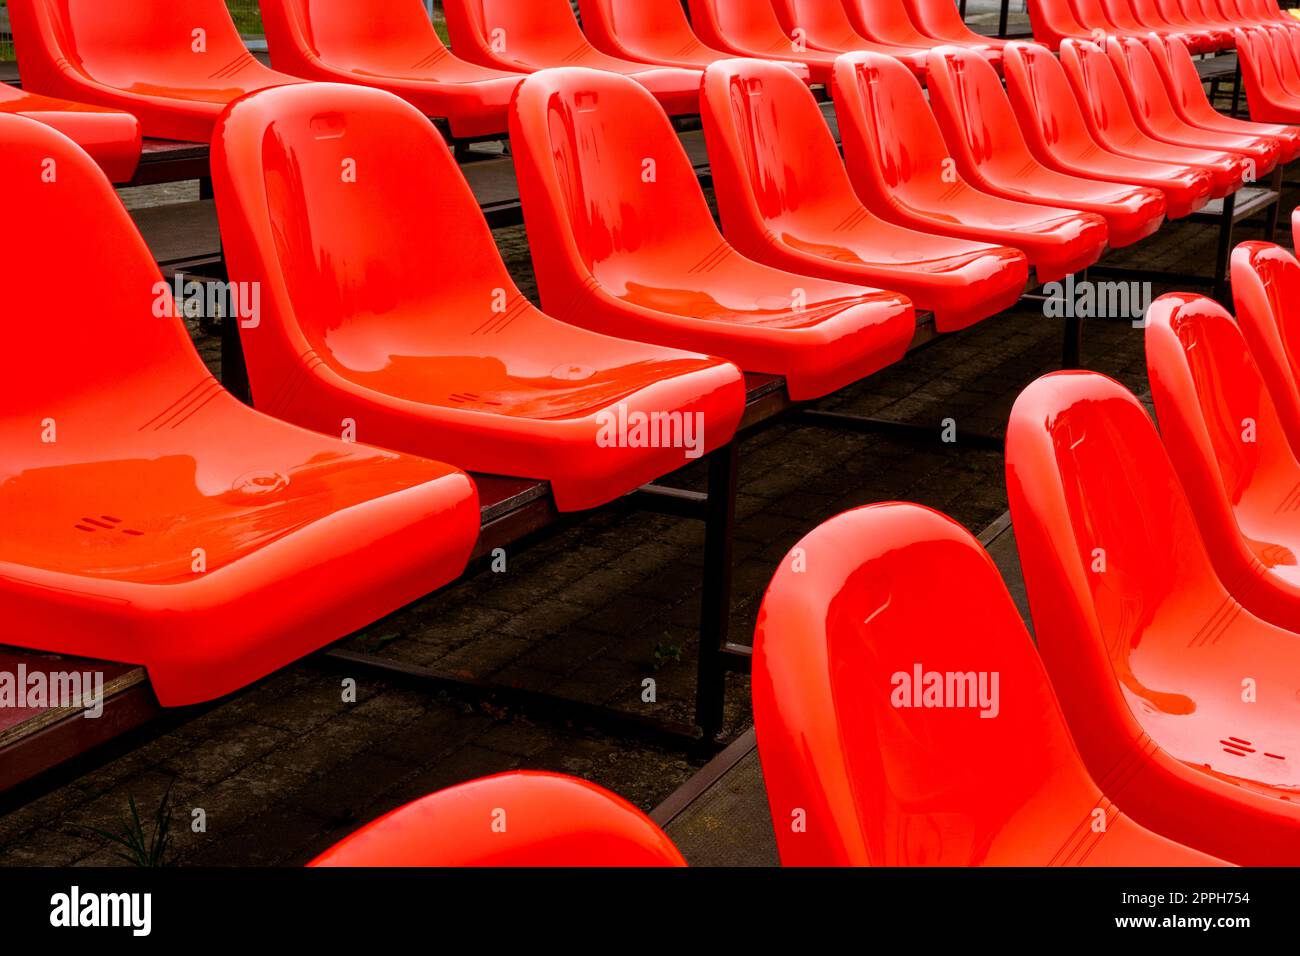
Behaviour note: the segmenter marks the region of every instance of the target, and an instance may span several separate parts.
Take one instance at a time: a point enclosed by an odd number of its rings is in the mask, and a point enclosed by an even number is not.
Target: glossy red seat
[[[1215,573],[1182,487],[1146,410],[1123,386],[1094,372],[1048,374],[1025,390],[1014,405],[1007,434],[1008,495],[1038,646],[1085,764],[1103,792],[1138,822],[1169,838],[1232,862],[1248,865],[1295,865],[1300,859],[1300,745],[1295,734],[1296,686],[1300,676],[1300,639],[1249,614],[1226,590]]]
[[[1011,43],[1004,52],[1004,71],[1007,93],[1031,152],[1041,163],[1055,170],[1101,181],[1124,182],[1160,189],[1166,198],[1168,218],[1181,218],[1202,207],[1208,200],[1214,182],[1208,170],[1188,166],[1151,162],[1111,153],[1096,141],[1084,120],[1068,80],[1059,62],[1046,47],[1035,44]]]
[[[1197,295],[1163,295],[1148,310],[1146,337],[1147,365],[1162,438],[1190,501],[1219,578],[1238,601],[1252,613],[1290,631],[1300,632],[1300,526],[1289,515],[1300,484],[1300,465],[1240,329],[1218,303]]]
[[[1022,293],[1028,278],[1028,259],[1017,249],[924,233],[879,219],[856,198],[834,140],[811,90],[778,64],[736,59],[713,65],[706,71],[701,104],[716,197],[727,240],[742,254],[778,268],[839,281],[877,285],[905,293],[918,308],[933,311],[938,331],[955,331],[1012,306]]]
[[[738,56],[765,59],[792,60],[807,64],[814,83],[829,84],[836,56],[835,52],[819,49],[811,37],[793,32],[795,27],[782,25],[771,0],[689,0],[691,23],[697,35],[707,43]],[[860,37],[856,49],[869,49],[899,58],[918,74],[924,69],[923,54],[871,43]]]
[[[369,85],[400,95],[427,116],[446,119],[453,138],[473,138],[505,133],[508,101],[522,78],[518,73],[494,70],[466,62],[451,54],[436,33],[421,0],[261,0],[262,21],[274,68],[308,79]]]
[[[807,535],[777,569],[760,609],[754,642],[753,696],[758,745],[781,862],[786,865],[967,866],[1213,866],[1219,862],[1137,825],[1100,791],[1085,768],[1031,639],[991,559],[967,531],[949,518],[918,505],[893,503],[864,507],[839,515]]]
[[[784,375],[790,395],[797,400],[820,396],[859,379],[901,358],[913,336],[916,318],[910,301],[898,294],[791,274],[745,259],[719,234],[690,162],[665,115],[641,88],[621,77],[587,70],[551,70],[528,79],[517,94],[511,111],[511,139],[516,145],[515,165],[542,303],[555,316],[603,332],[724,356],[748,371]]]
[[[1250,117],[1257,122],[1295,124],[1300,123],[1300,97],[1288,90],[1284,85],[1266,32],[1261,30],[1238,30],[1234,31],[1238,59]]]
[[[1253,179],[1257,180],[1273,170],[1279,161],[1281,145],[1277,138],[1250,133],[1212,131],[1188,123],[1178,115],[1146,43],[1138,38],[1108,38],[1105,44],[1105,52],[1110,59],[1140,129],[1153,138],[1176,145],[1199,149],[1211,149],[1246,155],[1254,162]]]
[[[551,773],[516,771],[470,781],[437,792],[399,808],[362,827],[313,860],[310,867],[679,867],[687,865],[673,843],[650,819],[626,801],[585,780]]]
[[[1278,245],[1260,242],[1245,242],[1233,249],[1230,267],[1231,285],[1238,324],[1249,346],[1250,353],[1263,379],[1292,450],[1300,453],[1300,267],[1294,255]],[[1292,213],[1293,229],[1300,225],[1300,209]]]
[[[917,43],[897,43],[882,40],[862,32],[850,18],[844,0],[768,0],[774,9],[781,27],[788,37],[800,36],[812,48],[838,54],[848,52],[876,52],[901,58],[919,73],[924,68],[923,55],[936,41],[927,37]],[[734,3],[741,0],[727,0]]]
[[[8,5],[24,87],[30,91],[127,111],[139,118],[144,136],[208,143],[215,120],[230,102],[251,91],[302,81],[264,66],[246,48],[223,0],[116,0],[112,4],[91,0],[13,0]]]
[[[1268,49],[1282,87],[1291,98],[1300,98],[1300,64],[1297,60],[1300,55],[1300,30],[1289,30],[1277,25],[1270,25],[1257,30],[1262,36],[1265,45]]]
[[[927,57],[927,78],[931,104],[953,158],[962,174],[979,188],[1004,198],[1096,213],[1107,220],[1110,245],[1119,249],[1155,232],[1164,220],[1166,204],[1162,191],[1124,184],[1094,181],[1048,168],[1033,157],[996,72],[980,55],[953,47],[940,47]]]
[[[1133,0],[1072,0],[1082,16],[1087,16],[1086,10],[1097,5],[1104,11],[1106,20],[1114,26],[1117,35],[1139,37],[1150,31],[1162,36],[1175,36],[1200,51],[1208,51],[1217,47],[1211,36],[1202,32],[1184,33],[1161,23],[1150,22],[1139,15]]]
[[[882,3],[871,0],[822,0],[828,3],[835,2],[842,3],[852,28],[861,35],[878,42],[927,50],[941,42],[975,49],[996,64],[1001,60],[1001,43],[973,35],[963,39],[951,38],[940,41],[922,31],[913,20],[902,0],[892,0]]]
[[[698,114],[698,89],[702,78],[699,70],[680,67],[659,66],[612,56],[593,47],[579,28],[568,0],[444,0],[444,14],[453,49],[458,56],[484,67],[526,73],[554,67],[586,67],[627,76],[647,88],[670,115]]]
[[[902,0],[910,17],[922,32],[945,44],[965,46],[985,52],[989,50],[1001,50],[1008,41],[998,38],[981,35],[970,29],[962,17],[954,0]]]
[[[1039,282],[1054,281],[1096,262],[1106,247],[1107,227],[1101,216],[1007,200],[978,190],[959,175],[920,85],[905,67],[890,58],[872,54],[848,54],[837,61],[833,93],[848,175],[860,201],[882,219],[915,229],[1018,248],[1025,252]]]
[[[125,183],[132,179],[141,155],[142,135],[139,121],[129,113],[35,94],[4,84],[0,84],[0,114],[20,115],[41,122],[58,130],[70,138],[91,156],[113,183]]]
[[[1214,184],[1211,195],[1216,199],[1239,189],[1251,174],[1251,161],[1243,155],[1216,150],[1195,148],[1168,143],[1150,136],[1139,126],[1114,65],[1099,46],[1086,41],[1068,40],[1061,44],[1060,59],[1090,131],[1096,140],[1112,152],[1133,158],[1205,168],[1212,175]]]
[[[1189,123],[1210,130],[1233,133],[1258,134],[1276,138],[1280,145],[1280,161],[1287,164],[1300,156],[1300,127],[1254,122],[1225,115],[1217,111],[1209,100],[1187,47],[1179,41],[1152,36],[1147,38],[1148,49],[1170,95],[1172,104],[1179,116]]]
[[[0,116],[0,178],[10,218],[22,224],[23,239],[0,258],[0,318],[6,342],[0,353],[0,507],[6,529],[0,539],[0,601],[6,620],[5,642],[34,650],[143,665],[163,706],[190,705],[232,692],[445,584],[462,571],[479,532],[479,510],[470,478],[448,465],[308,432],[253,411],[226,392],[201,363],[152,256],[102,172],[84,152],[51,128],[21,117]],[[67,285],[70,262],[96,297],[94,309],[65,308],[55,298]],[[47,180],[38,173],[51,159],[58,174]]]
[[[694,33],[680,0],[580,0],[582,28],[594,46],[606,53],[626,59],[666,66],[681,66],[701,69],[719,60],[732,58],[734,53],[706,46]],[[782,62],[805,81],[811,79],[807,65],[788,60]]]
[[[1105,27],[1092,27],[1081,22],[1076,15],[1068,0],[1026,0],[1026,5],[1034,40],[1054,50],[1058,49],[1061,42],[1066,39],[1091,39],[1097,29],[1105,30]]]
[[[1199,53],[1231,48],[1233,42],[1230,29],[1222,27],[1213,27],[1194,21],[1178,0],[1133,0],[1135,13],[1145,22],[1149,21],[1157,23],[1163,34],[1162,39],[1176,40],[1186,46],[1194,46]]]
[[[263,321],[240,331],[256,406],[269,413],[319,431],[332,431],[344,420],[356,421],[359,438],[419,455],[439,453],[470,471],[548,480],[560,510],[577,510],[609,502],[731,440],[745,403],[743,378],[738,368],[722,360],[608,337],[557,321],[527,303],[506,270],[477,202],[436,130],[413,108],[383,91],[319,83],[251,97],[234,106],[214,136],[213,174],[230,275],[265,289]],[[668,433],[615,442],[617,422],[650,422],[652,415],[667,415]],[[339,177],[349,163],[356,171],[355,181]]]

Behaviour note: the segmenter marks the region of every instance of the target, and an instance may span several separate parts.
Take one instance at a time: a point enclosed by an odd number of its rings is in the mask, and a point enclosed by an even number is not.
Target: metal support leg
[[[734,441],[712,453],[709,463],[704,576],[698,661],[696,722],[702,730],[705,740],[714,740],[722,729],[725,697],[726,659],[731,606],[733,563],[732,549],[738,465],[738,445]]]
[[[1270,188],[1276,195],[1267,215],[1264,235],[1267,242],[1275,242],[1281,207],[1283,184],[1283,165],[1279,162],[1270,180]]]
[[[203,177],[199,179],[199,200],[211,200],[215,198],[215,194],[212,179],[209,177]]]
[[[998,37],[1005,37],[1008,30],[1008,16],[1010,0],[1001,0],[1000,10],[999,14]]]
[[[1215,263],[1213,297],[1230,308],[1231,304],[1227,301],[1228,289],[1228,269],[1233,237],[1236,194],[1235,192],[1224,197],[1219,230],[1219,237]]]
[[[1238,58],[1234,72],[1233,93],[1230,115],[1234,117],[1238,116],[1242,86],[1242,78],[1240,62],[1240,50],[1237,54]]]
[[[1062,355],[1062,369],[1068,370],[1081,368],[1081,358],[1083,319],[1076,314],[1071,314],[1065,318],[1064,325]]]
[[[252,404],[251,393],[246,364],[239,332],[239,320],[237,316],[224,316],[221,325],[221,381],[225,388],[238,399],[247,404]]]

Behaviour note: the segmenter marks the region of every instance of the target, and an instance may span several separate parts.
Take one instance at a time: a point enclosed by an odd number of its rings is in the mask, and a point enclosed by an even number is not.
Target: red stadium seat
[[[837,61],[833,93],[846,166],[859,200],[880,218],[923,231],[1010,246],[1024,250],[1039,282],[1054,281],[1096,262],[1106,247],[1106,222],[1097,215],[1012,201],[982,192],[962,178],[949,154],[919,82],[895,60],[874,54],[848,54]]]
[[[718,60],[733,58],[733,53],[707,46],[695,36],[680,0],[579,0],[583,30],[594,46],[606,53],[626,59],[666,66],[681,66],[701,69]],[[810,79],[808,66],[792,61],[783,61],[789,69],[806,81]]]
[[[1004,50],[1004,70],[1007,93],[1031,151],[1040,162],[1057,171],[1102,181],[1123,182],[1160,189],[1165,194],[1168,218],[1180,218],[1206,205],[1213,185],[1212,174],[1202,168],[1140,160],[1109,152],[1094,138],[1082,116],[1070,84],[1059,62],[1046,47],[1035,44],[1012,43]]]
[[[1287,630],[1300,632],[1300,571],[1295,554],[1300,545],[1300,526],[1291,518],[1292,500],[1300,494],[1300,466],[1261,375],[1248,350],[1242,332],[1219,304],[1198,295],[1178,294],[1160,297],[1148,311],[1146,334],[1147,364],[1161,435],[1192,506],[1216,571],[1230,592],[1248,611]]]
[[[673,843],[650,819],[626,801],[584,780],[551,773],[516,771],[475,780],[442,790],[399,808],[362,827],[316,858],[309,867],[679,867],[687,865]]]
[[[1201,851],[1244,865],[1294,865],[1300,861],[1300,804],[1293,799],[1300,780],[1300,747],[1295,734],[1296,685],[1300,677],[1300,642],[1295,634],[1266,623],[1243,609],[1218,580],[1185,495],[1152,422],[1137,399],[1117,383],[1094,372],[1048,374],[1025,390],[1014,405],[1007,433],[1007,483],[1011,512],[1038,645],[1085,763],[1103,792],[1142,825]]]
[[[1094,36],[1096,28],[1083,24],[1077,17],[1068,0],[1026,0],[1028,16],[1035,41],[1056,50],[1064,39],[1089,39]]]
[[[802,539],[777,570],[760,609],[754,643],[753,696],[758,745],[781,862],[785,865],[968,866],[1204,866],[1220,862],[1140,827],[1103,794],[1085,768],[1031,639],[991,559],[968,532],[951,519],[918,505],[893,503],[862,507],[833,518]]]
[[[189,705],[228,694],[445,584],[462,572],[478,534],[480,518],[474,486],[465,474],[447,465],[309,432],[262,415],[230,396],[203,366],[149,251],[100,169],[64,136],[24,117],[0,116],[0,176],[8,214],[24,235],[0,261],[0,318],[6,341],[0,353],[0,507],[6,526],[0,541],[0,594],[7,643],[46,652],[143,665],[163,706]],[[95,308],[65,308],[59,301],[71,273],[96,295]]]
[[[1297,62],[1297,57],[1300,53],[1300,30],[1290,30],[1274,25],[1259,29],[1268,48],[1282,86],[1292,98],[1300,97],[1300,66]]]
[[[1282,145],[1277,138],[1246,133],[1214,131],[1191,125],[1179,117],[1150,52],[1144,41],[1136,38],[1108,38],[1105,44],[1105,52],[1111,61],[1139,128],[1150,137],[1169,143],[1199,149],[1212,149],[1245,155],[1254,162],[1254,178],[1258,179],[1271,171],[1277,165]]]
[[[123,111],[72,102],[31,93],[6,84],[0,84],[0,114],[16,114],[41,122],[56,129],[73,140],[92,157],[112,182],[123,183],[132,179],[141,155],[142,135],[139,121],[132,115]]]
[[[1196,46],[1198,53],[1231,48],[1232,42],[1231,30],[1221,27],[1212,27],[1194,21],[1184,9],[1179,0],[1133,0],[1135,13],[1140,14],[1139,19],[1156,24],[1153,28],[1161,38],[1176,40],[1186,46]]]
[[[1114,65],[1099,47],[1087,41],[1067,40],[1061,44],[1060,59],[1090,131],[1096,140],[1112,152],[1138,159],[1199,167],[1210,172],[1215,182],[1211,196],[1218,198],[1240,189],[1251,171],[1251,162],[1240,154],[1175,145],[1148,135],[1139,126]]]
[[[515,166],[543,305],[557,317],[604,332],[724,356],[748,371],[785,375],[790,396],[797,400],[822,396],[900,359],[914,334],[915,312],[903,295],[789,274],[742,257],[718,232],[690,162],[665,115],[639,86],[619,76],[587,70],[554,70],[529,78],[520,88],[511,110],[511,138],[516,147]]]
[[[1029,277],[1026,256],[1015,249],[920,232],[880,220],[856,198],[831,133],[811,91],[778,64],[738,59],[713,65],[706,71],[701,104],[716,197],[727,240],[742,254],[775,267],[839,281],[877,285],[904,293],[920,308],[933,312],[938,331],[954,331],[1008,308],[1018,300]]]
[[[1258,122],[1293,124],[1300,124],[1300,97],[1285,86],[1267,31],[1255,29],[1243,30],[1239,29],[1234,32],[1238,57],[1251,120]]]
[[[434,29],[421,0],[261,0],[262,20],[273,65],[281,71],[314,80],[354,83],[380,88],[401,96],[426,115],[446,119],[452,136],[466,139],[505,133],[508,102],[522,77],[519,73],[488,69],[462,60],[449,52]]]
[[[652,65],[612,56],[593,47],[579,28],[568,0],[444,0],[444,10],[448,32],[456,55],[489,68],[527,73],[554,67],[585,67],[628,76],[649,90],[670,115],[698,114],[698,90],[702,77],[698,69]]]
[[[936,42],[925,37],[921,43],[901,44],[879,40],[861,32],[850,19],[843,0],[769,0],[786,35],[790,37],[801,36],[812,48],[838,54],[846,52],[875,52],[899,57],[919,73],[924,67],[923,54]]]
[[[1077,10],[1083,11],[1098,4],[1105,13],[1106,20],[1115,27],[1114,35],[1140,37],[1151,31],[1163,36],[1174,36],[1202,51],[1217,49],[1217,44],[1212,36],[1202,33],[1183,33],[1169,26],[1145,21],[1137,14],[1134,0],[1073,0]]]
[[[951,38],[940,41],[918,29],[902,0],[891,0],[881,3],[876,0],[822,0],[842,3],[854,30],[869,39],[888,44],[929,49],[941,42],[975,49],[996,63],[1000,62],[1002,41],[976,36],[963,39]]]
[[[922,32],[944,43],[971,47],[983,50],[1001,50],[1008,41],[979,34],[970,29],[964,21],[954,0],[902,0],[910,17]]]
[[[1292,450],[1300,451],[1300,266],[1292,253],[1272,243],[1246,242],[1233,249],[1230,268],[1231,286],[1238,323],[1248,343],[1251,355],[1264,380]],[[1300,209],[1292,213],[1293,227],[1300,227]]]
[[[927,55],[927,74],[931,105],[960,173],[981,189],[1007,199],[1094,212],[1107,219],[1111,247],[1124,247],[1155,232],[1163,222],[1166,205],[1162,191],[1116,183],[1099,182],[1053,170],[1034,159],[995,71],[980,55],[953,47],[941,47]]]
[[[8,5],[24,87],[30,91],[127,111],[139,118],[144,136],[208,143],[214,123],[228,103],[253,90],[302,81],[264,66],[245,47],[223,0],[114,0],[113,4],[92,0],[12,0]]]
[[[1293,126],[1259,123],[1228,116],[1218,112],[1209,100],[1190,53],[1185,45],[1179,41],[1152,36],[1147,38],[1148,49],[1171,97],[1173,107],[1181,118],[1196,126],[1221,132],[1255,134],[1276,137],[1280,144],[1280,160],[1287,164],[1300,156],[1300,128]]]
[[[251,97],[231,110],[214,136],[213,175],[231,277],[260,284],[268,299],[261,325],[240,329],[256,406],[270,414],[319,431],[333,430],[342,419],[358,422],[358,436],[387,448],[428,455],[439,452],[469,471],[549,480],[560,510],[584,509],[611,501],[729,441],[744,409],[744,384],[740,371],[725,361],[604,336],[557,321],[532,307],[511,280],[471,191],[434,128],[414,108],[381,91],[319,83]],[[647,421],[660,413],[677,429],[677,440],[611,443],[610,423]],[[352,180],[339,175],[348,163],[357,173]]]
[[[689,0],[691,23],[697,35],[711,46],[727,50],[736,56],[782,60],[792,60],[808,65],[813,83],[830,84],[836,54],[817,47],[811,38],[794,32],[794,26],[788,28],[781,23],[770,0]],[[896,56],[918,74],[924,69],[923,54],[872,44],[863,38],[859,48]]]

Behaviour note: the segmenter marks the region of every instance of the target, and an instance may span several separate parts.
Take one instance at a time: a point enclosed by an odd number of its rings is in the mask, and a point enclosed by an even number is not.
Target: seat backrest
[[[97,406],[131,435],[191,391],[221,390],[198,357],[150,251],[101,169],[72,141],[50,127],[24,117],[0,114],[0,186],[9,222],[21,225],[22,236],[0,258],[0,326],[5,342],[0,351],[0,445],[13,450],[32,447],[45,419],[53,420],[57,442],[42,446],[45,463],[76,461],[81,451],[108,448],[103,431],[86,427],[84,408]],[[94,308],[67,302],[69,275],[76,275],[78,288],[93,291]],[[8,456],[0,465],[0,475],[15,463]],[[73,410],[81,412],[80,428],[74,426]]]
[[[663,252],[662,260],[676,262],[697,253],[701,258],[717,250],[722,242],[695,173],[664,111],[645,88],[631,79],[606,72],[577,68],[547,70],[527,78],[515,95],[510,114],[511,137],[525,215],[535,249],[544,242],[550,250],[567,255],[598,277],[633,257],[644,264]],[[625,278],[611,278],[613,286],[623,285]]]
[[[972,50],[944,45],[931,51],[926,56],[928,89],[932,108],[954,157],[964,154],[968,163],[995,179],[1006,182],[1020,178],[1026,168],[1035,164],[1010,103],[995,69],[985,57]]]
[[[568,0],[444,0],[444,12],[453,51],[473,59],[474,50],[490,49],[506,56],[560,50],[568,52],[590,45],[578,24]]]
[[[1099,794],[1085,774],[1045,672],[994,563],[964,527],[920,505],[892,503],[864,507],[839,515],[807,535],[781,563],[763,599],[754,640],[753,695],[758,745],[783,865],[964,865],[1026,862],[1015,851],[1030,842],[1039,852],[1054,850],[1061,840],[1035,830],[1048,802],[1064,815],[1085,819]]]
[[[972,33],[962,17],[954,0],[902,0],[907,6],[912,19],[926,33],[936,37],[951,39],[960,39]]]
[[[391,812],[361,828],[312,861],[310,866],[373,867],[454,867],[477,866],[532,867],[565,866],[598,867],[643,866],[685,866],[685,862],[669,838],[644,814],[622,799],[585,780],[549,773],[516,771],[474,780],[437,792]]]
[[[841,0],[769,0],[786,35],[794,38],[800,30],[806,42],[834,50],[851,48],[862,40],[851,22]]]
[[[1007,94],[1028,140],[1040,142],[1049,149],[1060,144],[1087,148],[1095,145],[1068,79],[1059,61],[1046,47],[1033,43],[1012,42],[1004,48],[1003,65]]]
[[[615,54],[620,47],[634,53],[639,51],[652,54],[686,56],[704,46],[694,33],[680,0],[580,0],[582,28],[604,52]],[[601,40],[607,41],[602,47]]]
[[[1171,99],[1188,115],[1194,115],[1202,110],[1207,99],[1191,55],[1184,43],[1176,37],[1160,37],[1153,34],[1144,39],[1148,50]]]
[[[277,63],[299,63],[311,56],[319,57],[324,63],[344,69],[375,69],[409,67],[429,62],[445,48],[433,27],[421,0],[261,0],[263,24],[270,51]]]
[[[254,393],[261,405],[270,397],[265,389],[281,387],[287,363],[309,351],[332,368],[353,373],[377,370],[405,355],[454,351],[458,339],[471,349],[485,302],[497,294],[505,303],[517,295],[477,203],[442,138],[418,110],[391,94],[361,86],[324,83],[276,88],[242,100],[223,117],[214,134],[212,168],[231,276],[262,284],[263,320],[257,328],[241,330]]]
[[[1079,22],[1068,0],[1027,0],[1027,10],[1035,42],[1055,48],[1064,37],[1086,35],[1090,29]]]
[[[1300,453],[1300,264],[1292,253],[1274,243],[1252,242],[1240,243],[1232,252],[1230,270],[1232,291],[1237,318],[1254,360],[1265,379],[1293,449]]]
[[[1286,96],[1281,77],[1265,32],[1258,29],[1235,29],[1233,33],[1244,86],[1253,119],[1267,106],[1264,100],[1281,95]]]
[[[16,25],[41,24],[40,28],[17,30],[20,55],[39,73],[38,36],[45,39],[44,56],[64,59],[75,69],[104,84],[122,88],[147,87],[149,83],[190,85],[223,90],[222,76],[231,75],[250,61],[256,62],[243,43],[225,3],[220,0],[89,0],[17,0],[10,4]]]
[[[940,197],[952,191],[954,184],[943,177],[952,164],[948,148],[919,81],[905,65],[887,54],[857,53],[837,57],[833,77],[833,96],[846,166],[857,195],[889,202],[907,202],[909,197]]]
[[[1129,0],[1100,0],[1109,21],[1120,29],[1129,30],[1137,30],[1146,29],[1139,19],[1135,14]]]
[[[902,0],[892,0],[882,3],[875,0],[842,0],[850,24],[855,31],[863,36],[885,43],[920,43],[927,39],[910,17]]]
[[[780,233],[782,221],[793,223],[810,214],[836,224],[860,206],[849,181],[833,138],[812,92],[792,71],[778,64],[760,60],[732,59],[709,66],[702,87],[702,117],[714,174],[713,183],[722,220],[729,239],[762,223]]]
[[[1175,115],[1169,95],[1151,54],[1146,45],[1141,39],[1134,37],[1117,38],[1109,36],[1105,43],[1105,53],[1110,60],[1133,109],[1150,122],[1157,122]]]
[[[1142,731],[1130,708],[1142,708],[1145,695],[1160,694],[1156,709],[1176,713],[1182,705],[1165,688],[1147,688],[1134,678],[1131,656],[1138,647],[1157,658],[1184,653],[1188,643],[1211,639],[1237,607],[1215,574],[1185,494],[1151,420],[1137,399],[1117,382],[1094,372],[1059,372],[1042,377],[1023,391],[1013,408],[1005,441],[1008,497],[1039,648],[1052,674],[1079,674],[1078,681],[1056,684],[1066,712],[1095,714],[1096,725],[1085,736],[1111,742],[1136,739]]]
[[[695,32],[707,43],[712,45],[787,55],[794,54],[794,41],[781,24],[770,0],[689,0],[690,19]]]
[[[1122,82],[1113,64],[1101,48],[1092,42],[1072,39],[1061,42],[1060,51],[1060,62],[1076,95],[1076,99],[1091,128],[1107,137],[1124,138],[1142,134]]]
[[[1074,11],[1076,20],[1090,31],[1101,30],[1107,32],[1113,31],[1117,26],[1110,19],[1107,9],[1102,0],[1070,0],[1071,6]]]

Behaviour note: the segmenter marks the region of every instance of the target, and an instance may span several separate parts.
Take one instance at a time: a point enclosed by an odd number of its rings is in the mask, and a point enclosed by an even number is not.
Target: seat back
[[[832,50],[851,49],[861,42],[862,38],[850,21],[842,0],[770,0],[784,33],[791,37],[801,35],[808,44]]]
[[[940,39],[957,40],[967,39],[974,35],[965,22],[953,0],[903,0],[912,19],[924,33]]]
[[[875,0],[842,0],[851,27],[860,35],[884,43],[913,44],[929,43],[933,39],[924,35],[910,17],[902,0],[892,0],[882,3]]]
[[[1204,115],[1205,108],[1209,103],[1194,62],[1186,45],[1176,37],[1161,37],[1150,34],[1145,41],[1157,70],[1172,101],[1188,117]]]
[[[1277,519],[1278,489],[1296,487],[1300,466],[1291,450],[1276,409],[1240,329],[1221,305],[1203,296],[1183,293],[1162,296],[1149,308],[1145,335],[1147,367],[1163,442],[1187,492],[1221,579],[1233,594],[1244,594],[1245,570],[1256,560],[1242,541],[1242,534],[1260,535],[1256,546],[1267,546],[1268,525]]]
[[[833,97],[847,170],[856,192],[868,204],[898,204],[914,201],[931,208],[934,199],[952,192],[954,184],[943,177],[952,162],[941,131],[919,82],[907,67],[892,57],[870,52],[841,55],[836,61],[833,78]]]
[[[810,217],[832,224],[843,222],[853,209],[860,209],[832,136],[812,92],[790,69],[768,61],[733,59],[711,65],[706,72],[702,90],[702,115],[712,167],[715,194],[727,237],[742,250],[762,250],[769,230],[779,233]]]
[[[15,0],[9,5],[14,24],[15,39],[25,80],[29,70],[36,74],[70,67],[106,85],[128,89],[179,85],[220,91],[227,88],[222,81],[253,65],[260,66],[242,41],[226,5],[222,0],[116,0],[112,4],[96,0]]]
[[[705,46],[694,33],[680,0],[580,0],[582,28],[596,46],[611,55],[640,54],[662,57],[668,59],[688,57]]]
[[[269,50],[277,68],[293,69],[315,57],[332,66],[347,70],[398,70],[429,65],[448,53],[430,22],[422,0],[261,0],[262,19]]]
[[[1106,14],[1106,18],[1115,26],[1122,30],[1140,31],[1147,29],[1147,25],[1143,24],[1131,5],[1129,0],[1099,0]]]
[[[361,828],[312,861],[312,867],[463,867],[467,866],[558,867],[685,866],[685,861],[667,836],[640,811],[622,799],[584,780],[551,773],[516,771],[475,780],[445,789],[394,810]]]
[[[453,52],[485,65],[496,65],[499,58],[544,58],[558,51],[567,55],[590,47],[578,24],[568,0],[444,0],[444,14]]]
[[[495,294],[504,305],[518,296],[472,193],[437,130],[415,108],[389,93],[354,85],[314,84],[272,89],[239,102],[216,127],[211,164],[231,275],[262,284],[263,322],[241,331],[255,399],[270,408],[304,354],[352,378],[381,370],[409,355],[482,355],[484,347],[474,337],[487,304]]]
[[[1273,243],[1248,242],[1237,245],[1231,256],[1231,286],[1237,319],[1254,359],[1264,378],[1287,433],[1292,449],[1300,452],[1300,264],[1292,253]]]
[[[1122,82],[1113,64],[1101,48],[1092,42],[1079,40],[1065,40],[1060,47],[1060,61],[1075,93],[1076,99],[1091,129],[1105,141],[1123,141],[1135,136],[1145,136],[1137,123]]]
[[[1050,813],[1085,820],[1100,794],[1086,776],[1039,658],[992,560],[966,530],[949,518],[918,505],[891,503],[858,508],[829,520],[799,542],[778,568],[760,608],[754,642],[753,687],[755,726],[778,846],[783,865],[963,865],[1025,863],[1025,845],[1046,855],[1061,843],[1041,824]]]
[[[1090,29],[1082,24],[1077,18],[1068,0],[1027,0],[1027,10],[1033,35],[1035,41],[1056,50],[1062,39],[1087,35]]]
[[[610,289],[622,289],[631,280],[627,271],[654,268],[661,262],[669,271],[664,278],[681,280],[671,272],[684,258],[703,261],[723,244],[691,164],[668,119],[651,95],[633,80],[605,72],[576,68],[545,70],[528,78],[520,88],[511,107],[510,126],[521,196],[530,235],[534,236],[534,258],[566,257],[575,270],[593,275]],[[545,298],[547,269],[539,262],[539,281]]]
[[[995,68],[981,54],[968,49],[947,46],[937,48],[926,55],[927,83],[932,108],[957,165],[976,169],[991,179],[1006,182],[1019,178],[1025,169],[1036,165]]]
[[[782,26],[770,0],[689,0],[690,20],[695,33],[708,44],[722,48],[788,55],[795,54],[795,41]]]
[[[1048,151],[1061,147],[1079,151],[1091,150],[1095,145],[1068,79],[1059,61],[1047,48],[1038,44],[1014,42],[1004,48],[1003,65],[1007,94],[1028,141]]]
[[[1146,119],[1148,124],[1159,126],[1179,123],[1171,99],[1153,58],[1145,43],[1136,37],[1109,37],[1105,42],[1105,53],[1110,60],[1135,112]]]

